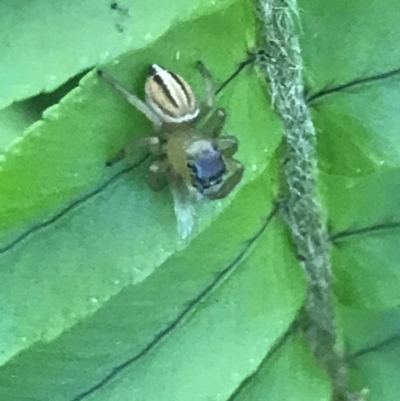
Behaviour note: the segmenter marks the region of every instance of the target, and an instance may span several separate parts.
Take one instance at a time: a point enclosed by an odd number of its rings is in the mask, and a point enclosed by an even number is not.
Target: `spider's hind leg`
[[[166,158],[159,160],[155,160],[149,167],[147,176],[146,181],[150,188],[155,191],[158,191],[166,187],[168,183],[167,176],[167,172],[169,171],[170,167],[169,163]]]
[[[213,112],[204,122],[202,127],[202,131],[208,136],[213,138],[217,138],[221,133],[223,129],[226,119],[226,113],[225,109],[221,108],[216,108]]]
[[[112,166],[120,161],[126,157],[132,154],[137,150],[141,148],[145,148],[149,150],[152,154],[157,155],[161,155],[165,153],[165,145],[158,136],[148,136],[146,137],[136,138],[132,139],[125,144],[119,151],[106,162],[106,166]]]
[[[202,76],[204,81],[205,89],[205,96],[204,100],[200,103],[200,115],[206,115],[211,109],[214,103],[215,95],[214,86],[212,76],[210,72],[203,62],[197,61],[196,67]]]
[[[128,90],[128,89],[112,76],[103,70],[99,69],[97,71],[98,75],[111,85],[115,89],[132,105],[139,111],[143,114],[152,122],[154,126],[158,127],[162,123],[158,115],[144,102],[136,95]]]

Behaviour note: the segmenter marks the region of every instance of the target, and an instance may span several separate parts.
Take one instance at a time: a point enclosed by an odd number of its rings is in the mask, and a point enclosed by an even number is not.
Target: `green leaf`
[[[46,111],[44,120],[33,125],[24,133],[24,138],[8,150],[0,170],[1,189],[0,196],[0,228],[22,227],[34,217],[42,218],[52,210],[74,199],[88,188],[97,186],[104,177],[111,174],[104,166],[105,162],[129,137],[151,131],[150,124],[105,83],[97,78],[93,72],[82,80],[80,87],[70,93],[57,105]],[[199,94],[204,90],[201,79],[194,67],[195,61],[199,56],[197,49],[205,49],[200,56],[217,77],[227,77],[236,65],[245,56],[246,44],[243,39],[244,34],[252,34],[253,22],[249,10],[244,9],[242,14],[231,18],[224,18],[224,14],[198,20],[181,26],[168,34],[159,42],[143,51],[130,53],[120,59],[120,64],[107,69],[123,82],[134,82],[134,90],[142,95],[145,74],[150,63],[156,61],[178,71],[193,83]],[[265,117],[257,114],[256,109],[244,100],[252,93],[254,105],[260,100],[259,109],[263,107],[265,96],[263,89],[254,75],[245,74],[235,82],[235,88],[229,88],[222,97],[221,102],[230,114],[227,130],[241,138],[247,138],[242,141],[240,153],[244,159],[248,159],[247,165],[250,176],[263,166],[276,147],[280,132],[275,124],[271,121],[268,136],[252,134],[254,130],[264,124]],[[230,26],[238,26],[234,33],[230,32]],[[211,40],[218,33],[219,42]],[[177,52],[181,54],[180,60],[176,58]]]
[[[341,308],[340,312],[343,324],[346,326],[346,338],[348,343],[349,351],[348,359],[349,363],[350,384],[352,388],[359,390],[365,388],[368,393],[368,400],[375,401],[390,401],[396,399],[398,395],[398,385],[400,378],[398,366],[398,357],[400,350],[400,339],[399,335],[400,325],[400,310],[398,309],[378,313],[376,312],[362,312],[348,308]]]
[[[0,130],[1,134],[0,139],[0,153],[5,152],[8,148],[21,134],[21,133],[37,120],[41,117],[34,108],[30,107],[29,102],[20,102],[11,105],[0,111]]]
[[[69,400],[89,391],[89,399],[110,400],[128,397],[133,388],[137,398],[156,399],[187,399],[187,393],[196,394],[199,399],[219,393],[226,398],[244,378],[256,368],[278,337],[287,330],[303,301],[304,281],[284,236],[281,221],[274,220],[268,224],[266,218],[259,218],[269,205],[263,196],[267,180],[263,177],[249,184],[239,192],[228,209],[215,220],[215,224],[197,237],[186,250],[177,253],[153,271],[143,259],[144,249],[152,249],[152,255],[161,258],[160,242],[156,240],[152,248],[150,239],[131,237],[131,241],[121,241],[132,227],[131,221],[126,221],[125,227],[117,222],[115,231],[103,231],[101,225],[110,225],[109,219],[91,223],[71,245],[75,256],[70,258],[71,248],[62,248],[62,241],[77,234],[77,230],[85,221],[85,210],[80,211],[79,219],[66,219],[56,224],[57,232],[44,233],[21,249],[27,260],[31,260],[31,248],[42,248],[42,265],[29,273],[29,267],[17,266],[21,275],[41,283],[36,292],[31,287],[26,300],[9,299],[17,309],[5,316],[8,322],[20,325],[1,335],[3,346],[19,330],[29,331],[29,325],[39,331],[47,321],[46,336],[9,361],[0,372],[5,392],[1,397],[5,401],[25,398]],[[105,205],[103,197],[82,208],[94,211],[107,207],[110,215],[122,208],[120,204]],[[86,308],[93,310],[102,305],[101,309],[66,332],[66,325]],[[59,249],[58,255],[46,255],[45,245],[51,237],[53,246]],[[1,292],[8,298],[23,291],[15,287],[10,292],[4,285]],[[250,212],[244,207],[250,199],[259,199]],[[35,303],[35,314],[31,317],[24,312]],[[28,345],[31,338],[12,338]],[[90,227],[101,238],[89,237]],[[21,387],[21,377],[27,378],[29,385]],[[101,298],[113,292],[114,296],[110,300]],[[85,265],[79,264],[74,260],[85,260]],[[138,284],[146,274],[150,277]],[[70,264],[66,265],[61,262],[68,259]],[[21,283],[27,280],[14,280]]]
[[[81,75],[70,80],[64,85],[58,88],[53,92],[49,94],[41,94],[23,101],[14,103],[0,111],[0,154],[6,153],[11,145],[19,141],[22,133],[38,120],[40,120],[42,113],[50,106],[58,102],[71,90],[78,85]]]
[[[400,178],[400,169],[393,169],[361,178],[347,178],[335,176],[324,176],[324,182],[328,184],[328,189],[326,194],[330,215],[334,223],[332,258],[336,280],[335,289],[342,303],[355,307],[373,309],[385,309],[400,306],[400,297],[399,290],[400,274],[398,269],[400,232],[399,224],[390,225],[400,221],[400,214],[398,210],[398,205],[400,201],[400,192],[396,191]]]
[[[247,168],[242,184],[225,200],[199,206],[198,225],[190,242],[179,241],[170,192],[153,193],[143,181],[150,161],[139,153],[115,169],[105,169],[104,162],[129,138],[149,133],[151,125],[91,70],[57,105],[58,95],[49,94],[43,119],[36,121],[44,106],[37,109],[40,99],[30,99],[3,110],[0,120],[2,158],[0,162],[0,363],[1,399],[5,401],[57,401],[143,399],[149,400],[226,399],[329,399],[330,387],[327,378],[315,364],[302,338],[291,338],[269,357],[292,323],[304,301],[305,282],[282,221],[276,218],[267,224],[277,192],[277,156],[281,130],[262,81],[253,69],[246,69],[217,100],[228,112],[227,132],[240,138],[239,158]],[[204,87],[193,65],[200,58],[221,83],[254,45],[254,20],[248,2],[178,2],[161,9],[157,2],[96,4],[88,1],[67,7],[62,14],[49,2],[24,3],[13,15],[10,2],[0,6],[8,36],[15,38],[1,64],[3,104],[55,88],[77,74],[102,62],[105,69],[142,97],[147,66],[155,61],[185,76],[200,97]],[[327,212],[336,231],[397,218],[399,141],[397,136],[399,92],[395,79],[321,98],[314,104],[319,143],[318,155]],[[398,6],[393,0],[361,2],[305,2],[300,4],[303,30],[302,43],[308,75],[315,91],[329,83],[338,84],[400,66]],[[332,249],[337,294],[343,303],[357,307],[356,315],[362,318],[363,309],[380,309],[398,305],[397,237],[374,233],[341,243]],[[352,371],[354,388],[371,386],[387,398],[397,382],[373,380],[378,368],[396,369],[392,354],[381,353],[378,363],[364,364],[362,374]],[[122,9],[135,6],[136,15],[124,15]],[[371,329],[358,326],[357,340]],[[27,34],[30,23],[41,27],[32,35]],[[351,321],[344,320],[342,331],[351,331]],[[20,19],[22,8],[28,17]],[[39,49],[46,42],[46,53]]]
[[[312,94],[317,91],[347,83],[357,78],[363,78],[392,70],[400,66],[400,48],[396,45],[400,40],[400,27],[397,21],[399,6],[397,0],[373,0],[366,3],[362,1],[333,1],[323,2],[312,0],[300,5],[304,33],[302,37],[303,52]],[[312,103],[315,109],[314,118],[317,127],[320,168],[334,175],[357,176],[369,174],[381,168],[399,167],[400,145],[398,130],[400,116],[396,107],[400,100],[400,85],[398,76],[392,78],[346,90],[322,98]]]
[[[2,27],[0,39],[0,51],[2,55],[0,66],[0,81],[2,85],[0,96],[0,109],[15,101],[36,95],[43,91],[52,91],[75,75],[95,65],[108,62],[131,50],[143,48],[156,40],[170,28],[173,23],[225,8],[231,1],[206,2],[197,0],[179,0],[162,5],[158,1],[140,0],[85,0],[81,1],[73,0],[61,5],[57,2],[46,0],[33,2],[21,0],[7,0],[0,3],[0,26]]]
[[[320,175],[329,222],[335,232],[362,228],[382,223],[400,221],[400,215],[397,211],[400,197],[399,177],[400,157],[400,139],[398,132],[400,117],[396,106],[400,101],[400,75],[391,78],[353,87],[321,97],[313,102],[313,116],[318,135],[319,167],[325,173]],[[323,88],[330,88],[359,78],[363,78],[400,67],[400,48],[394,45],[400,37],[400,25],[395,21],[399,4],[393,0],[373,1],[366,3],[361,1],[351,2],[308,2],[302,13],[304,29],[303,48],[314,93]],[[400,256],[398,243],[400,230],[389,230],[344,238],[332,250],[332,259],[335,275],[335,288],[341,302],[362,308],[379,309],[397,306],[400,300],[398,293],[400,278],[396,268],[396,262]]]
[[[306,341],[301,336],[297,334],[292,335],[283,342],[278,343],[277,346],[259,367],[258,371],[245,381],[237,392],[235,400],[242,401],[249,401],[262,399],[268,401],[274,401],[280,399],[290,401],[310,401],[314,400],[323,401],[327,401],[331,399],[331,385],[325,372],[317,365],[315,360]]]
[[[303,56],[306,62],[307,73],[314,92],[325,87],[336,86],[350,81],[356,78],[378,74],[394,68],[398,68],[400,63],[400,51],[397,45],[400,39],[400,28],[397,22],[397,12],[400,4],[395,0],[372,0],[367,3],[360,0],[353,1],[350,3],[344,0],[321,2],[317,0],[300,1],[301,18],[303,31],[301,36]],[[359,97],[359,93],[357,89],[350,98],[356,101]],[[378,101],[373,100],[371,107],[381,107]],[[343,97],[343,92],[331,96],[336,99]],[[384,85],[387,89],[391,84],[385,83]],[[364,89],[360,88],[360,92],[364,94]],[[375,82],[370,86],[375,87]]]
[[[281,138],[275,115],[265,109],[266,93],[254,72],[247,71],[232,83],[218,101],[228,112],[227,131],[240,139],[239,159],[245,163],[246,172],[242,184],[228,199],[203,205],[198,210],[198,227],[191,243],[179,241],[171,198],[168,191],[153,193],[143,180],[149,163],[138,153],[127,165],[108,172],[103,163],[132,135],[141,135],[150,128],[144,119],[92,72],[57,105],[46,111],[44,121],[34,124],[6,154],[1,175],[3,190],[0,194],[4,242],[1,251],[0,309],[2,314],[0,329],[2,400],[45,399],[69,400],[87,392],[100,399],[119,398],[134,384],[138,392],[153,391],[152,397],[161,399],[167,383],[176,382],[175,388],[167,390],[176,398],[186,399],[187,388],[202,389],[204,380],[214,380],[209,394],[230,394],[242,379],[255,369],[275,341],[290,325],[303,302],[304,282],[279,220],[268,226],[264,225],[273,203],[276,184],[269,164]],[[156,61],[184,75],[199,93],[204,89],[193,67],[199,49],[204,49],[200,57],[218,77],[226,77],[245,54],[247,45],[242,35],[253,35],[253,20],[245,4],[239,2],[227,10],[178,26],[153,45],[142,51],[129,53],[107,70],[123,82],[134,82],[134,91],[142,92],[145,68],[150,63]],[[167,361],[172,361],[177,371],[172,378],[168,371],[153,387],[152,376],[146,376],[151,366],[161,369]],[[217,351],[222,365],[208,371]],[[37,220],[29,229],[25,223],[33,217]],[[218,33],[219,42],[211,40]],[[264,260],[272,263],[265,269]]]

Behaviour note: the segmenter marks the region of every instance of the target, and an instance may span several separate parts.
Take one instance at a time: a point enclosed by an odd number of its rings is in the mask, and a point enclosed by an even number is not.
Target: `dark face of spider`
[[[215,186],[219,187],[222,182],[223,176],[226,170],[225,164],[220,151],[210,146],[209,148],[205,149],[198,153],[187,163],[192,175],[192,184],[201,194],[205,194],[209,191],[212,191]]]

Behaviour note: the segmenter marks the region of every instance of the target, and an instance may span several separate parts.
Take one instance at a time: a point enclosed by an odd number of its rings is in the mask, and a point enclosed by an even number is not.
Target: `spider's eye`
[[[145,84],[146,100],[148,104],[161,118],[164,122],[171,123],[183,123],[192,121],[199,115],[199,110],[196,105],[196,101],[195,96],[189,84],[183,78],[176,74],[163,68],[156,64],[152,64],[149,69],[149,74]]]
[[[190,161],[188,161],[186,165],[194,174],[197,174],[197,170],[196,165],[194,162]]]

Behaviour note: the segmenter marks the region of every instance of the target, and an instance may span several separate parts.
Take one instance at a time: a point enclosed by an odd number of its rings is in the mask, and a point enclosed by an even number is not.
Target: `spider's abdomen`
[[[196,104],[196,98],[189,84],[183,78],[176,74],[163,68],[156,64],[152,64],[149,69],[149,74],[145,84],[146,102],[161,118],[165,123],[185,123],[193,120],[199,115],[199,110]]]

